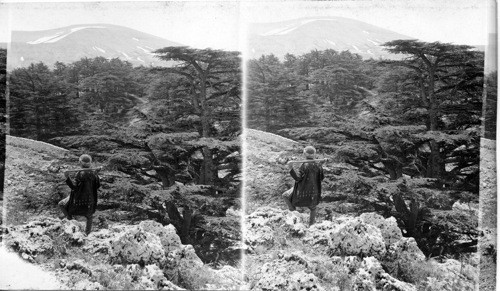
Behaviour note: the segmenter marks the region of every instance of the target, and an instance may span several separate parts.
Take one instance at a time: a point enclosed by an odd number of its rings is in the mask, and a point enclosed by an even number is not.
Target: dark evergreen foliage
[[[343,162],[355,167],[355,171],[342,169],[340,177],[334,170],[329,173],[333,177],[325,179],[326,201],[336,201],[338,197],[344,197],[348,203],[360,204],[363,211],[375,211],[396,217],[405,235],[415,237],[422,250],[431,256],[473,251],[477,242],[477,215],[461,213],[451,208],[455,202],[477,202],[479,191],[479,143],[482,108],[484,54],[469,47],[436,42],[428,43],[412,40],[398,40],[384,44],[388,50],[406,56],[401,61],[363,60],[356,54],[331,50],[315,51],[299,56],[287,55],[282,61],[273,56],[265,56],[249,61],[248,127],[270,131],[317,147],[320,153],[336,162]],[[289,117],[279,109],[285,105],[300,107],[303,111]],[[497,89],[492,77],[490,90]],[[490,132],[494,113],[490,110]],[[494,99],[490,91],[490,101]]]

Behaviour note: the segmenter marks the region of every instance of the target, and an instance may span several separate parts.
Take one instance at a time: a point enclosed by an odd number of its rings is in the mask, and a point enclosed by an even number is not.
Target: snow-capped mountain
[[[249,50],[249,56],[252,58],[257,58],[264,54],[273,54],[279,57],[283,56],[287,53],[298,55],[315,50],[333,49],[340,52],[346,50],[360,55],[364,58],[397,58],[398,56],[389,53],[383,49],[382,44],[389,41],[399,39],[414,39],[414,38],[356,20],[339,17],[323,17],[319,18],[305,18],[273,23],[254,23],[249,26],[249,38],[248,42]]]
[[[181,46],[181,44],[125,27],[107,24],[90,24],[86,25],[75,25],[56,29],[40,31],[12,31],[11,45],[8,51],[8,67],[11,68],[28,66],[32,62],[43,62],[50,66],[59,61],[65,63],[73,62],[85,57],[93,58],[99,56],[107,58],[118,58],[129,61],[134,65],[161,65],[162,61],[154,57],[152,51],[168,46]]]

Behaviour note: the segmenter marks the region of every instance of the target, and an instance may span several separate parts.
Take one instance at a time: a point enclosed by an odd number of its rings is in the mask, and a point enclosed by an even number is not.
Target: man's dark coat
[[[78,172],[75,179],[75,185],[69,177],[67,178],[66,182],[68,186],[72,189],[70,196],[69,202],[67,207],[69,215],[91,215],[96,212],[97,200],[97,191],[100,186],[99,176],[91,170],[84,170]]]
[[[295,183],[294,188],[292,193],[291,202],[293,206],[304,207],[314,206],[318,204],[321,199],[321,182],[324,178],[324,174],[323,169],[320,165],[314,162],[304,162],[299,169],[299,174],[296,173],[294,169],[290,169],[290,175],[295,179]]]

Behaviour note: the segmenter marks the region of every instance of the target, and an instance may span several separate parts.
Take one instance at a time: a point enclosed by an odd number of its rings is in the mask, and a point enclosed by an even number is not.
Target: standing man
[[[88,154],[82,154],[79,159],[79,163],[83,170],[78,171],[75,178],[75,183],[69,176],[69,172],[65,172],[66,182],[71,189],[71,194],[67,197],[59,202],[59,207],[66,217],[68,219],[73,219],[73,215],[81,216],[85,216],[87,220],[85,231],[87,235],[91,232],[93,215],[95,213],[97,204],[97,191],[100,186],[100,180],[98,175],[91,168],[92,159]]]
[[[294,211],[298,207],[308,207],[310,210],[309,226],[315,223],[316,207],[319,203],[321,199],[321,182],[324,178],[324,173],[321,165],[314,161],[314,159],[316,152],[315,148],[311,146],[304,147],[303,153],[306,161],[300,167],[298,175],[293,168],[293,162],[288,162],[287,164],[290,170],[290,175],[295,179],[295,184],[293,188],[283,193],[283,197],[290,211]],[[310,162],[306,160],[312,160]]]

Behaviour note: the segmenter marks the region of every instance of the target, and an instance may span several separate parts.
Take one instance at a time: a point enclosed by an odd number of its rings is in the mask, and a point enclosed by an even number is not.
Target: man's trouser
[[[292,205],[292,204],[291,200],[293,191],[293,186],[292,188],[284,192],[282,195],[283,198],[290,211],[295,211],[296,209],[296,207]],[[315,223],[315,218],[317,210],[316,207],[318,205],[312,205],[308,207],[310,210],[310,214],[309,225],[311,225]]]
[[[73,219],[72,215],[70,215],[67,209],[67,206],[69,202],[69,198],[71,198],[69,196],[59,202],[58,205],[60,209],[68,220],[69,220]],[[87,235],[88,234],[91,232],[93,216],[92,214],[87,214],[89,215],[85,215],[86,219],[86,227],[85,231]]]

